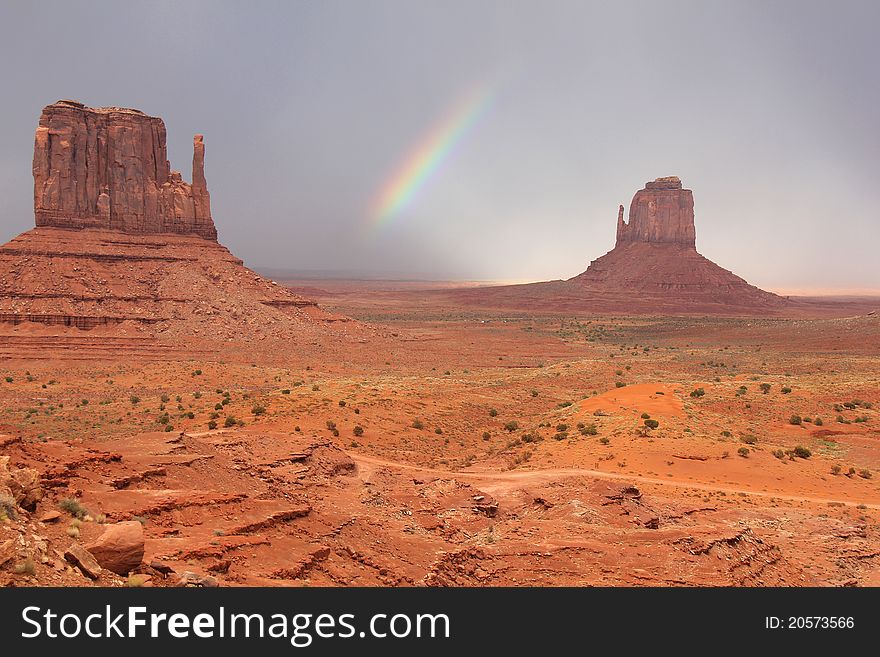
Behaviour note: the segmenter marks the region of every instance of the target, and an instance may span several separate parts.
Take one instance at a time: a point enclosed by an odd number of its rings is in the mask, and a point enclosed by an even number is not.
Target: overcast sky
[[[419,277],[537,280],[572,277],[613,246],[617,208],[649,179],[677,174],[694,193],[698,250],[753,283],[770,288],[880,288],[880,38],[880,2],[741,1],[588,2],[489,0],[316,0],[312,2],[22,2],[0,0],[0,243],[33,226],[31,162],[34,132],[42,106],[61,98],[77,99],[91,106],[128,105],[165,119],[171,165],[190,177],[193,133],[205,133],[207,180],[220,239],[251,266]],[[476,89],[486,94],[482,110],[395,215],[377,225],[372,216],[378,198],[414,149]]]

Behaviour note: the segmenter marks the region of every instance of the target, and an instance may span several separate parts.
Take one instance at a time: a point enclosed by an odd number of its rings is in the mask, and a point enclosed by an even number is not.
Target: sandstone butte
[[[492,306],[530,308],[545,310],[637,313],[751,315],[774,313],[784,310],[790,303],[786,298],[761,290],[701,255],[696,249],[693,192],[683,188],[679,177],[669,176],[649,182],[635,194],[630,205],[628,221],[624,221],[624,206],[619,206],[615,248],[592,262],[586,271],[568,280],[464,290],[455,293],[459,301]]]
[[[322,310],[316,303],[255,274],[218,242],[204,169],[205,140],[195,134],[191,184],[167,162],[165,122],[137,110],[116,107],[90,108],[76,101],[62,100],[43,108],[36,131],[33,162],[35,227],[0,247],[0,353],[22,354],[45,347],[46,336],[69,341],[79,352],[109,350],[115,353],[114,340],[150,357],[163,354],[172,345],[258,341],[274,337],[284,340],[325,331],[327,323],[346,319]]]

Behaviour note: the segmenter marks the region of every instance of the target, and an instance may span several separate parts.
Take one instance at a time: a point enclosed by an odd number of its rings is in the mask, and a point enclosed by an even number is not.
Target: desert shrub
[[[62,510],[68,513],[75,518],[82,518],[88,514],[88,510],[75,498],[65,498],[60,501],[58,506]]]
[[[781,391],[783,394],[787,394],[791,393],[792,389],[789,387],[783,387],[782,386]]]
[[[643,419],[649,419],[650,417],[649,413],[643,412],[640,417]]]
[[[203,394],[199,391],[195,391],[192,396],[196,399],[200,399],[202,395]]]
[[[659,425],[659,421],[652,419],[648,419],[644,420],[644,425],[649,429],[656,429]]]
[[[834,475],[839,475],[842,469],[840,465],[834,464],[831,468],[831,473]]]
[[[865,479],[869,479],[872,477],[872,473],[867,469],[863,469],[858,472],[859,476]]]
[[[424,429],[424,423],[420,420],[417,419],[412,422],[412,428],[414,428],[418,430],[420,430]]]
[[[434,431],[434,433],[438,435],[442,435],[443,433],[443,431],[441,427],[436,427]]]
[[[170,398],[168,395],[163,393],[160,398],[160,399],[162,403],[166,403],[169,402]]]
[[[14,499],[8,495],[0,496],[0,521],[6,518],[15,520],[17,516],[17,505]]]
[[[340,407],[345,407],[347,402],[344,400],[340,400],[339,399],[338,404]]]
[[[66,534],[72,538],[78,538],[80,535],[80,530],[78,526],[71,525],[66,529]]]
[[[353,433],[354,435],[359,437],[363,435],[364,431],[363,427],[359,425],[356,425],[353,429]]]
[[[193,371],[192,375],[195,376],[200,376],[202,375],[202,371],[201,369],[197,369]]]
[[[165,432],[170,432],[174,430],[174,426],[170,424],[167,424],[164,429]]]
[[[611,442],[610,441],[609,438],[602,436],[599,440],[600,444],[607,445]]]
[[[701,387],[697,388],[690,393],[690,396],[694,398],[699,398],[705,395],[705,390]]]
[[[207,425],[209,430],[213,430],[217,428],[217,422],[214,420],[210,420]]]
[[[137,395],[131,395],[129,399],[131,404],[134,405],[138,404],[141,400]]]
[[[781,449],[777,449],[772,452],[773,456],[781,460],[785,457],[785,452]]]
[[[225,418],[224,423],[224,427],[227,428],[235,426],[237,423],[237,421],[235,417],[231,415],[230,415]]]
[[[624,382],[620,381],[616,381],[615,383],[615,387],[618,388],[626,387],[624,386],[626,385]]]
[[[802,423],[802,417],[796,414],[794,414],[789,418],[789,423],[793,425],[801,425]]]
[[[753,435],[746,435],[741,437],[742,442],[748,445],[755,445],[758,441],[757,437]]]
[[[486,441],[490,440],[491,436],[489,432],[488,431],[484,431],[482,434],[482,440]]]
[[[745,458],[749,456],[750,450],[746,447],[740,447],[737,451],[738,455]]]
[[[863,415],[863,416],[856,417],[854,421],[857,423],[863,423],[868,421],[868,417]]]
[[[763,394],[768,394],[771,388],[771,385],[767,383],[761,383],[760,386],[759,386]]]
[[[792,449],[794,456],[801,458],[806,459],[811,457],[812,453],[809,449],[803,446],[799,445]]]
[[[13,569],[14,574],[19,575],[26,575],[33,576],[35,573],[35,562],[31,557],[27,557],[24,561],[17,564],[15,566]]]
[[[266,410],[265,407],[259,405],[255,405],[251,410],[252,410],[253,415],[258,416],[265,414]]]
[[[564,423],[561,423],[556,426],[556,430],[559,432],[564,432],[568,430],[568,425]]]
[[[495,417],[498,415],[498,411],[494,408],[490,408],[488,412],[489,416],[491,417]]]
[[[538,391],[533,389],[533,390],[530,391],[531,396],[533,397],[537,397],[539,393],[538,392]]]
[[[6,376],[8,377],[5,377],[5,381],[8,383],[12,383],[14,379],[10,376]]]
[[[567,439],[569,436],[568,432],[562,431],[558,432],[553,436],[554,440],[561,441]]]
[[[327,429],[331,430],[331,431],[336,429],[337,427],[335,422],[331,420],[327,420],[325,424]]]
[[[522,435],[521,438],[522,441],[528,443],[536,443],[542,441],[543,437],[536,431],[532,431]]]
[[[595,435],[599,432],[595,424],[591,423],[586,425],[579,428],[580,433],[585,436],[590,435]]]
[[[572,402],[570,401],[564,401],[566,402],[562,402],[557,405],[558,408],[566,408],[572,406]]]
[[[223,406],[220,402],[216,403],[214,407],[215,411],[219,411],[223,409]]]
[[[821,417],[816,417],[814,420],[814,424],[817,426],[822,426],[824,423]]]
[[[282,388],[281,393],[285,395],[289,395],[291,392],[291,390],[289,389],[283,389]]]
[[[504,426],[504,427],[508,432],[512,432],[517,430],[518,428],[519,430],[519,425],[517,421],[513,420],[506,422]]]

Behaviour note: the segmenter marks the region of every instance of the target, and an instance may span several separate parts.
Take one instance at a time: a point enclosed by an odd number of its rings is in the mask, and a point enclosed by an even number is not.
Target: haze
[[[369,276],[510,280],[541,280],[572,277],[613,246],[617,211],[648,179],[677,174],[696,196],[697,248],[709,258],[765,289],[830,290],[880,289],[878,198],[880,143],[876,114],[880,101],[879,5],[875,2],[573,2],[405,1],[322,2],[141,2],[136,12],[113,3],[5,2],[0,7],[0,68],[4,85],[0,140],[0,228],[4,241],[33,226],[31,161],[34,131],[42,106],[66,97],[94,106],[117,105],[137,108],[166,120],[171,164],[189,179],[193,133],[205,133],[207,179],[220,240],[252,267]],[[380,223],[371,216],[376,200],[422,141],[475,88],[488,91],[487,105],[397,214]]]

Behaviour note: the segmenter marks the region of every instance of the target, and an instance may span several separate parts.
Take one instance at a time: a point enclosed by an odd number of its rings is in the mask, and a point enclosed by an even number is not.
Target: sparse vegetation
[[[693,398],[699,398],[704,396],[705,394],[705,390],[701,387],[695,389],[689,394]]]
[[[88,510],[75,498],[65,498],[60,501],[58,506],[61,510],[66,512],[75,518],[83,518],[88,514]]]

